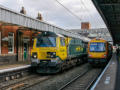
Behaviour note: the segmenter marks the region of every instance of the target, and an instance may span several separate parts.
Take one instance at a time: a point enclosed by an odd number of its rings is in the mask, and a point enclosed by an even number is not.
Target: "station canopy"
[[[120,0],[92,0],[97,9],[101,15],[107,26],[109,31],[110,32],[113,39],[114,44],[120,44]]]

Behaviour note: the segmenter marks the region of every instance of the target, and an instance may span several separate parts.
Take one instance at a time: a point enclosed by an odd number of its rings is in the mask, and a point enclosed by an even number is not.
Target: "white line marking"
[[[112,61],[110,61],[105,68],[101,74],[98,78],[97,80],[90,90],[94,90],[101,78],[107,69],[111,62]]]
[[[107,76],[105,81],[104,84],[109,84],[110,82],[110,76]]]
[[[115,64],[115,62],[112,62],[112,64]]]

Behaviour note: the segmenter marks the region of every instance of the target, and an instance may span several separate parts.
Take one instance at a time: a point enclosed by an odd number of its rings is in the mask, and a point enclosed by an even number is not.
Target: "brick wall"
[[[8,33],[11,32],[15,33],[14,34],[14,53],[8,53],[8,41],[1,40],[1,50],[0,59],[0,63],[4,61],[10,63],[11,62],[12,63],[16,61],[17,61],[17,56],[18,52],[17,54],[18,50],[17,52],[18,48],[17,50],[17,44],[16,46],[17,42],[17,37],[19,38],[19,35],[18,37],[17,35],[18,29],[21,33],[22,31],[21,39],[26,38],[26,37],[30,39],[29,43],[28,41],[29,45],[29,57],[28,57],[30,60],[30,53],[32,46],[32,31],[28,30],[19,30],[19,27],[15,26],[0,26],[1,38],[2,39],[6,37],[8,37]],[[18,47],[21,47],[22,51],[20,51],[20,54],[23,55],[24,54],[24,50],[23,46],[24,48],[23,41],[22,39],[21,42],[21,46]]]
[[[89,30],[90,28],[90,23],[88,22],[82,22],[81,25],[81,29],[82,29],[85,30],[83,29]]]
[[[8,36],[8,32],[13,32],[14,34],[14,53],[16,53],[16,30],[19,28],[16,26],[1,26],[1,30],[0,28],[1,34],[1,38],[9,37]],[[6,41],[2,41],[1,39],[1,54],[8,54],[8,42]]]

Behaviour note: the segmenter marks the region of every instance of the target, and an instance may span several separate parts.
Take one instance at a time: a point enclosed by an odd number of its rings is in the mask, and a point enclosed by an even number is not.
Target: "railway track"
[[[32,86],[36,84],[44,81],[49,79],[51,76],[47,76],[33,75],[29,75],[31,76],[27,76],[21,79],[18,79],[17,81],[17,79],[13,81],[10,82],[0,83],[0,90],[8,90],[21,89],[25,89]]]
[[[101,69],[89,69],[85,71],[81,74],[74,78],[64,85],[57,90],[88,90],[94,82],[100,73],[101,71]]]
[[[54,90],[52,89],[57,90],[85,90],[89,89],[89,88],[93,83],[96,78],[100,73],[101,69],[93,69],[88,65],[90,64],[86,64],[80,67],[77,67],[75,70],[75,68],[71,71],[69,70],[66,72],[59,74],[50,76],[46,76],[36,75],[37,74],[26,76],[22,78],[8,81],[9,82],[0,83],[0,90],[30,90],[28,89],[33,90],[33,89],[36,90]],[[68,76],[69,74],[69,78]],[[82,72],[79,72],[80,71]],[[78,72],[80,73],[77,73]],[[72,74],[73,73],[75,74]]]
[[[82,78],[91,68],[92,67],[88,64],[85,64],[78,67],[74,68],[73,68],[70,70],[64,72],[60,74],[55,75],[54,78],[52,78],[48,80],[45,81],[45,82],[38,84],[40,83],[36,84],[35,83],[32,87],[28,87],[27,89],[24,90],[60,90],[58,89],[62,87],[60,86],[65,86],[67,82],[68,82],[72,79],[78,76],[79,74]],[[72,90],[74,90],[73,88]]]
[[[25,67],[27,68],[22,68],[16,69],[18,68],[14,68],[10,69],[12,68],[6,70],[5,68],[5,70],[1,70],[0,73],[0,83],[7,81],[12,80],[16,78],[21,78],[30,74],[30,67]]]

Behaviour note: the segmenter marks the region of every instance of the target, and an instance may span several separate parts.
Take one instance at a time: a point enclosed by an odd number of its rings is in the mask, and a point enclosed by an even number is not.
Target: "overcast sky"
[[[91,24],[91,28],[102,28],[106,27],[103,21],[95,8],[92,3],[91,0],[57,0],[61,3],[76,15],[81,19],[79,19],[77,18],[70,13],[64,8],[54,0],[0,0],[0,4],[4,6],[14,10],[18,12],[19,12],[22,6],[24,6],[27,12],[27,16],[28,15],[34,18],[36,17],[38,12],[40,12],[42,14],[43,18],[43,20],[60,27],[66,29],[76,29],[81,28],[81,22],[90,22]]]

